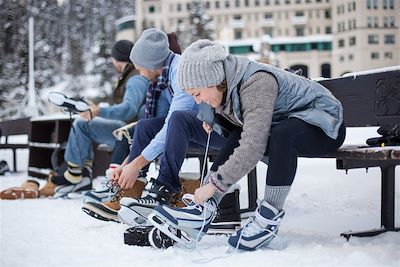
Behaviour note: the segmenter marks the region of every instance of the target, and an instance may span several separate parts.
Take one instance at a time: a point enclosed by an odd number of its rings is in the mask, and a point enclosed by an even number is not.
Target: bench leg
[[[248,208],[240,210],[241,214],[241,217],[244,218],[248,217],[251,215],[248,213],[252,213],[257,207],[257,199],[258,195],[257,188],[257,172],[255,167],[247,176],[248,182],[247,180],[248,186],[248,202],[249,204]]]
[[[351,236],[364,237],[369,237],[377,235],[385,232],[392,231],[400,231],[400,228],[395,228],[395,169],[396,165],[391,165],[387,166],[381,166],[381,229],[372,230],[368,231],[360,232],[350,232],[352,231],[340,234],[348,240]]]
[[[13,171],[16,172],[17,170],[16,154],[16,149],[13,149]]]

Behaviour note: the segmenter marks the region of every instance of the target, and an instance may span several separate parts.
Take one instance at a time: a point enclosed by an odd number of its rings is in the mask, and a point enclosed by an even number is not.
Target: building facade
[[[266,43],[271,63],[283,68],[301,68],[310,77],[335,77],[348,72],[359,71],[396,65],[400,64],[399,26],[400,14],[400,1],[394,0],[210,0],[204,2],[206,12],[212,19],[211,27],[214,31],[216,41],[226,44],[230,43],[235,49],[226,48],[228,52],[242,54],[249,52],[263,53],[260,45],[253,49],[244,46],[240,47],[240,43],[245,43],[257,39]],[[135,31],[135,37],[145,28],[154,27],[170,32],[187,27],[189,22],[189,14],[191,10],[191,0],[135,0],[136,14],[134,19]]]

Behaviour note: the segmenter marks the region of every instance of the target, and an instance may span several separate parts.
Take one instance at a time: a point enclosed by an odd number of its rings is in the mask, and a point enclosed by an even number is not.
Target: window
[[[267,6],[270,5],[270,0],[264,0],[264,4]],[[236,2],[238,2],[237,0]]]
[[[280,5],[280,1],[279,0],[275,0],[275,5]]]
[[[395,44],[395,35],[390,34],[392,35],[384,35],[384,43],[387,44]]]
[[[354,37],[350,37],[349,40],[349,46],[353,46],[356,45],[356,37],[352,36]]]
[[[348,60],[351,61],[354,59],[354,55],[353,54],[349,54],[348,56]]]
[[[243,39],[242,38],[242,31],[240,30],[235,30],[234,32],[234,36],[235,40]]]
[[[378,9],[378,0],[374,0],[374,9]]]
[[[337,6],[337,14],[341,14],[341,11],[340,6]]]
[[[233,19],[236,20],[241,20],[242,18],[242,16],[240,15],[234,15]]]
[[[186,10],[189,11],[191,10],[191,3],[187,3],[186,6]]]
[[[179,2],[177,5],[177,11],[180,12],[182,8],[181,4]]]
[[[389,26],[389,22],[388,17],[384,17],[383,20],[383,27],[387,28]]]
[[[149,14],[150,13],[154,13],[155,11],[155,6],[149,6],[148,9]]]
[[[373,60],[379,59],[379,52],[371,52],[371,59],[375,59]]]
[[[325,78],[330,78],[331,76],[331,65],[327,63],[321,65],[321,76]]]
[[[230,6],[230,1],[229,0],[225,0],[225,8],[229,8]]]
[[[264,19],[272,19],[273,17],[273,13],[269,12],[264,14]]]
[[[296,17],[303,17],[304,15],[304,11],[296,11],[295,14]]]
[[[374,35],[368,35],[368,44],[378,44],[379,42],[379,36],[376,34],[372,34]]]
[[[338,47],[341,48],[345,46],[344,39],[339,39],[338,42]]]
[[[215,3],[215,8],[218,9],[220,8],[220,3],[221,2],[217,1]]]
[[[385,52],[384,54],[384,58],[387,59],[393,59],[393,52]]]
[[[296,0],[295,3],[297,4],[301,4],[301,0]]]
[[[332,32],[331,26],[327,26],[326,28],[325,26],[325,34],[331,34]]]
[[[259,0],[255,0],[255,5],[256,7],[260,6],[260,1]]]
[[[373,0],[367,0],[367,9],[372,9],[373,4]]]
[[[395,28],[395,19],[392,15],[390,18],[389,16],[389,27],[393,28],[394,26]]]
[[[304,36],[304,28],[302,27],[297,27],[296,30],[296,36]]]
[[[351,4],[353,4],[353,10],[356,10],[356,2],[355,1]]]
[[[245,1],[245,7],[249,7],[249,0],[245,0],[244,3]]]
[[[205,9],[210,9],[210,1],[206,1],[205,7],[207,8]]]
[[[367,26],[368,28],[372,28],[373,24],[373,18],[371,17],[367,17]]]
[[[340,62],[344,62],[344,56],[340,56],[339,59]]]
[[[379,18],[378,17],[374,17],[374,27],[377,28],[379,27],[379,22],[378,24]]]
[[[285,4],[291,4],[291,1],[289,0],[285,0]]]
[[[390,9],[388,8],[393,9],[394,9],[394,0],[383,0],[383,8],[385,9]]]
[[[325,18],[331,18],[331,11],[329,10],[325,10]]]

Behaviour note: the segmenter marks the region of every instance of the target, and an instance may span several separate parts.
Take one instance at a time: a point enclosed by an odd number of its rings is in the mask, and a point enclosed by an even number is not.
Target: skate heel
[[[133,226],[142,225],[147,223],[147,222],[146,218],[142,216],[138,213],[131,209],[125,206],[121,205],[121,209],[118,212],[118,217],[121,222],[128,225]]]
[[[179,244],[189,249],[193,249],[197,246],[195,240],[185,235],[187,234],[182,230],[178,229],[173,225],[169,224],[168,220],[161,214],[156,211],[153,211],[148,217],[148,221],[163,233]]]

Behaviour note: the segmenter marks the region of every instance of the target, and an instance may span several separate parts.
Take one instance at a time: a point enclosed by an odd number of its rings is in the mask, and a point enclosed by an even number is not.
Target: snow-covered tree
[[[179,37],[181,45],[185,48],[186,47],[195,41],[201,39],[209,39],[214,40],[214,34],[212,25],[212,21],[211,17],[207,14],[205,6],[205,2],[201,0],[195,0],[190,3],[190,11],[188,19],[189,22],[187,27],[184,23],[180,23],[177,28],[177,33]]]

